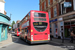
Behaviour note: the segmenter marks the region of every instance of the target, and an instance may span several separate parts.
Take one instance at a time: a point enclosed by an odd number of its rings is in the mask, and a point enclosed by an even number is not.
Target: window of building
[[[54,23],[54,37],[57,37],[58,33],[58,28],[57,23]]]
[[[59,0],[60,3],[62,0]]]
[[[52,0],[54,1],[56,0]]]
[[[50,0],[48,0],[48,5],[50,5]]]
[[[41,12],[42,10],[42,5],[41,7]]]
[[[42,0],[41,1],[42,3]]]
[[[57,11],[55,7],[54,9],[54,17],[58,16],[57,15]]]
[[[51,12],[49,11],[48,10],[49,18],[51,18]]]
[[[55,1],[57,0],[53,0],[53,4]]]
[[[46,2],[45,0],[44,7],[46,10]]]
[[[64,4],[62,4],[62,14],[66,13],[66,7],[65,9]]]

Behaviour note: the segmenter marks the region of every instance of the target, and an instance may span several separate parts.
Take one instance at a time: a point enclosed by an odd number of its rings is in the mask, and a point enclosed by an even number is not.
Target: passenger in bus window
[[[28,27],[27,29],[27,35],[28,33]]]

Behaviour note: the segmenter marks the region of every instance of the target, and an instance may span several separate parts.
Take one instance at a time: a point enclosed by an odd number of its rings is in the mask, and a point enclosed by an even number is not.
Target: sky
[[[25,16],[30,10],[39,10],[39,0],[5,0],[5,11],[7,12],[7,16],[9,16],[9,18],[11,13],[12,15],[11,16],[11,22],[14,21],[16,22],[18,20],[22,20]]]

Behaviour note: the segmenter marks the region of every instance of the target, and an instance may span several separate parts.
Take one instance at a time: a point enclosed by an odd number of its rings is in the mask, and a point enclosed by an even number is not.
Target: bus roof
[[[32,11],[36,12],[34,11],[39,12],[48,13],[46,11],[42,11],[36,10],[30,10],[20,22],[22,22],[23,19],[27,16],[29,12],[34,12]]]

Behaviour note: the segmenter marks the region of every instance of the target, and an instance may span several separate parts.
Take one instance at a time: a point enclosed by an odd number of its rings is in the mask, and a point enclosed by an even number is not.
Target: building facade
[[[42,11],[45,11],[49,13],[49,18],[50,22],[49,20],[50,24],[50,32],[52,36],[59,38],[59,37],[62,38],[62,36],[66,36],[64,37],[66,38],[70,36],[70,32],[71,30],[75,31],[75,0],[39,0],[39,7],[41,8],[38,8]],[[74,31],[74,33],[75,33],[75,32]]]
[[[9,17],[1,13],[0,14],[0,42],[6,40],[7,40],[7,36],[9,23],[10,19]]]
[[[4,5],[5,1],[4,0],[0,0],[0,42],[6,40],[7,40],[7,36],[9,23],[10,19],[6,14],[4,11]]]

